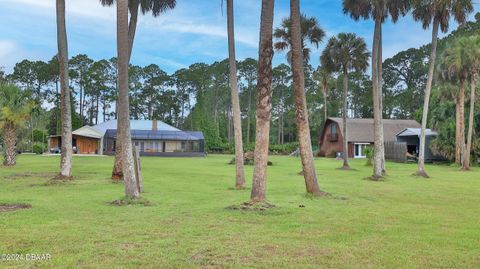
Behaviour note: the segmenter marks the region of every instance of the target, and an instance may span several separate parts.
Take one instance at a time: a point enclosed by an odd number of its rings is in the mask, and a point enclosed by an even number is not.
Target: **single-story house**
[[[202,132],[192,131],[183,131],[161,121],[143,120],[130,120],[130,126],[133,145],[138,147],[142,156],[205,156],[204,136]],[[114,155],[116,150],[117,124],[117,120],[111,120],[92,126],[84,126],[72,132],[73,146],[76,153],[87,154],[97,154]],[[49,145],[50,151],[58,151],[61,147],[61,136],[49,136]]]
[[[353,118],[351,119],[347,119],[347,130],[348,154],[350,158],[365,158],[366,156],[364,150],[368,145],[373,145],[374,141],[374,121],[370,118]],[[341,118],[330,117],[326,120],[320,140],[320,148],[319,155],[321,156],[334,157],[343,152],[343,119]],[[421,128],[420,124],[414,120],[383,119],[384,131],[384,141],[396,141],[397,134],[409,128]]]
[[[406,143],[407,147],[407,153],[417,156],[419,155],[420,142],[421,128],[408,128],[397,134],[396,139],[397,142],[402,142]],[[425,161],[429,162],[430,161],[435,161],[444,160],[444,158],[433,154],[429,146],[430,142],[439,134],[431,129],[426,129],[425,136],[426,140],[425,155]]]

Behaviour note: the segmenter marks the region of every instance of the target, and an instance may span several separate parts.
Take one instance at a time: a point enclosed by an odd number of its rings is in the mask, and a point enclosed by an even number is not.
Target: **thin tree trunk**
[[[80,121],[82,125],[84,124],[83,117],[83,101],[84,103],[83,96],[83,89],[82,82],[80,82],[80,92],[79,103],[79,107]]]
[[[272,70],[273,44],[272,40],[273,34],[274,0],[262,0],[262,5],[260,29],[259,55],[258,68],[257,91],[256,126],[254,161],[254,170],[251,195],[252,202],[264,202],[266,198],[266,177],[268,157],[270,123],[270,119],[272,106],[272,84],[273,74]]]
[[[246,140],[247,146],[250,142],[250,135],[251,129],[250,131],[251,125],[251,105],[252,91],[250,87],[249,86],[249,90],[248,99],[249,97],[248,104],[248,108],[247,123],[247,127]]]
[[[3,133],[5,149],[4,162],[2,163],[6,166],[12,166],[16,165],[16,147],[15,149],[16,141],[16,129],[14,124],[10,122],[6,122],[3,127]]]
[[[117,181],[123,178],[122,165],[121,155],[122,150],[122,146],[119,142],[118,138],[121,132],[123,132],[125,128],[120,120],[118,120],[119,108],[122,104],[120,98],[118,98],[116,104],[116,111],[115,117],[117,120],[117,139],[114,164],[111,179]],[[133,50],[134,39],[136,31],[137,25],[138,15],[139,3],[140,2],[136,1],[136,7],[130,9],[130,21],[128,27],[128,62],[130,62],[131,55]],[[118,59],[117,61],[117,77],[118,75]],[[119,86],[117,81],[117,91]]]
[[[63,179],[71,179],[72,175],[72,157],[73,153],[72,144],[72,131],[71,110],[70,95],[68,71],[68,47],[66,30],[65,19],[65,0],[56,0],[57,33],[58,53],[61,94],[61,108],[62,130],[62,137],[61,135],[62,143],[61,150],[60,177]]]
[[[347,170],[350,169],[348,158],[349,158],[348,153],[349,149],[348,148],[348,137],[347,122],[348,114],[347,116],[348,110],[348,72],[345,67],[344,71],[343,82],[343,109],[342,113],[343,119],[343,169]]]
[[[464,124],[464,97],[465,93],[464,86],[465,82],[463,79],[460,83],[460,88],[458,93],[456,97],[456,157],[455,161],[458,165],[462,165],[463,159],[463,154],[465,145]]]
[[[383,53],[382,55],[383,47],[383,42],[382,25],[381,21],[378,25],[379,28],[378,33],[379,40],[378,43],[378,54],[377,58],[378,62],[377,70],[378,76],[377,78],[378,82],[377,86],[379,102],[380,118],[380,125],[379,132],[380,130],[379,140],[381,144],[379,148],[380,148],[381,161],[382,171],[382,176],[386,175],[385,158],[384,136],[383,113]]]
[[[477,83],[476,74],[473,74],[471,84],[470,103],[469,120],[466,149],[464,153],[463,171],[464,170],[470,170],[470,161],[472,142],[473,131],[474,121],[475,113],[474,115],[475,105],[475,97],[476,99],[475,92]]]
[[[328,95],[327,97],[328,87],[328,82],[326,83],[322,83],[322,91],[324,99],[324,122],[326,122],[328,116],[327,111],[327,101]]]
[[[229,60],[231,95],[233,119],[234,132],[235,148],[236,172],[236,182],[235,186],[238,190],[245,187],[244,158],[243,153],[242,129],[241,126],[241,115],[239,97],[237,87],[237,72],[235,52],[234,18],[233,0],[227,0],[228,39],[229,55]],[[248,133],[247,135],[247,144],[248,142]]]
[[[379,35],[381,20],[377,19],[375,22],[375,27],[373,44],[372,63],[372,95],[374,110],[374,158],[373,173],[372,180],[379,180],[382,176],[382,146],[381,139],[382,141],[381,132],[382,127],[381,122],[382,115],[380,107],[379,99],[378,78],[378,62],[379,52],[378,54],[379,46]]]
[[[308,112],[306,100],[304,84],[305,82],[303,66],[303,53],[301,35],[300,13],[299,0],[290,0],[291,21],[292,49],[291,48],[292,55],[291,59],[293,75],[294,96],[296,107],[296,120],[298,131],[299,146],[304,178],[307,192],[316,195],[321,195],[318,184],[313,157],[308,116]]]
[[[118,144],[122,144],[121,158],[122,160],[122,169],[125,186],[125,192],[126,196],[133,199],[138,199],[140,195],[135,174],[130,127],[129,95],[128,86],[129,45],[128,38],[128,0],[117,0],[117,41],[118,63],[118,81],[119,91],[118,98],[121,102],[122,106],[119,107],[119,117],[118,121],[125,130],[121,132],[121,136],[117,138]]]
[[[432,33],[432,49],[429,62],[429,66],[428,77],[425,91],[423,111],[422,118],[422,122],[420,138],[420,143],[418,165],[418,169],[416,175],[428,178],[428,175],[425,170],[425,158],[426,130],[428,118],[429,102],[433,80],[433,74],[434,76],[436,58],[439,23],[439,21],[435,15],[434,19]]]

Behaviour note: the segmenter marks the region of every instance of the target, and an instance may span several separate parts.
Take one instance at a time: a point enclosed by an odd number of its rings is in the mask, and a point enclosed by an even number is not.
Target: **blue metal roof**
[[[133,130],[132,128],[131,133],[132,139],[137,140],[155,140],[178,141],[199,141],[204,139],[202,132],[173,131],[165,131],[159,130],[155,131],[151,130]],[[104,138],[117,138],[117,133],[116,129],[107,129]]]
[[[130,120],[130,126],[131,130],[150,130],[150,132],[153,128],[153,121],[149,120]],[[105,134],[106,131],[110,129],[117,129],[117,120],[111,120],[92,126],[92,128],[93,128],[102,134]],[[160,131],[182,131],[178,129],[161,121],[157,121],[157,130]]]

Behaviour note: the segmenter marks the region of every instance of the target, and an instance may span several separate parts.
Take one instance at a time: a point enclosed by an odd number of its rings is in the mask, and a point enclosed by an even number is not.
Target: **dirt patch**
[[[265,211],[277,208],[276,206],[270,203],[266,202],[259,202],[249,201],[243,203],[239,205],[234,205],[226,207],[227,210],[231,210],[250,211],[265,212]]]
[[[135,199],[126,198],[122,198],[122,199],[112,201],[108,204],[115,206],[122,206],[135,205],[152,206],[153,204],[149,201],[148,200],[143,198]]]
[[[28,209],[32,207],[31,205],[27,204],[0,204],[0,212],[6,212],[15,211],[23,209]]]

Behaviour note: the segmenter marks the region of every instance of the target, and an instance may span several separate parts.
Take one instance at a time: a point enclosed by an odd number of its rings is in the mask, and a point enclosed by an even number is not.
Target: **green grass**
[[[352,160],[353,171],[336,170],[342,163],[332,159],[316,159],[320,187],[332,197],[314,198],[305,195],[303,177],[298,175],[301,163],[297,157],[270,157],[275,166],[268,167],[267,198],[277,207],[263,212],[228,210],[224,208],[249,200],[252,166],[246,168],[248,189],[234,191],[234,166],[226,164],[232,156],[210,156],[206,158],[142,158],[145,197],[152,205],[113,206],[108,203],[123,197],[123,184],[112,184],[109,178],[113,159],[109,157],[74,157],[74,181],[60,184],[46,184],[58,170],[59,159],[55,157],[20,156],[16,168],[0,168],[0,203],[29,203],[33,208],[10,212],[0,212],[0,254],[15,253],[50,253],[52,260],[34,262],[20,261],[10,262],[0,261],[0,267],[85,268],[480,268],[480,171],[463,172],[452,166],[427,166],[431,179],[412,177],[416,167],[412,164],[388,164],[389,176],[379,183],[367,180],[372,168],[364,166],[365,160]]]

